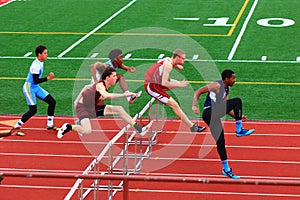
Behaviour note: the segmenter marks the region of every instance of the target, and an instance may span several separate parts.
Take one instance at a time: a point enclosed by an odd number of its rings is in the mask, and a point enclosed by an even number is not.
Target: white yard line
[[[186,61],[191,62],[205,62],[224,63],[276,63],[295,64],[299,64],[300,62],[300,61],[297,61],[295,57],[295,60],[268,60],[264,61],[260,59],[258,60],[249,60],[245,59],[241,60],[225,60],[219,59],[215,60],[193,59],[186,59]],[[51,60],[101,60],[105,61],[109,58],[87,57],[49,57],[46,59]],[[0,59],[35,59],[35,57],[14,56],[13,56],[0,56]],[[125,60],[136,61],[156,61],[159,59],[157,58],[129,58]]]
[[[248,24],[248,23],[250,20],[255,9],[258,2],[258,0],[255,0],[255,1],[246,19],[238,36],[234,44],[228,57],[228,60],[232,60],[233,57],[239,44],[244,33]]]
[[[59,57],[63,57],[63,56],[74,48],[90,36],[101,28],[122,12],[132,5],[132,4],[136,2],[136,0],[132,0],[131,2],[126,5],[103,22],[98,26],[91,31],[83,37],[73,44],[68,48],[64,51],[57,56]]]

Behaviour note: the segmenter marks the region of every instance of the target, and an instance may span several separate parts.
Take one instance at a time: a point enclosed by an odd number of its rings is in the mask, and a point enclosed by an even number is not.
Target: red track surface
[[[69,133],[61,140],[57,139],[54,132],[45,130],[46,117],[33,117],[24,127],[25,137],[14,136],[3,138],[0,142],[0,171],[5,172],[17,171],[24,172],[36,171],[45,172],[62,172],[74,174],[81,174],[92,161],[94,157],[98,155],[107,143],[106,139],[97,136],[104,135],[111,139],[125,124],[118,120],[106,119],[95,121],[105,132],[97,131],[91,135],[80,138],[75,132]],[[227,149],[230,164],[236,174],[245,179],[275,180],[300,180],[300,123],[268,122],[250,122],[244,123],[245,128],[255,128],[256,132],[252,136],[237,138],[234,134],[235,124],[231,121],[224,123]],[[144,160],[141,174],[169,176],[180,176],[206,178],[226,178],[221,175],[220,161],[211,137],[208,132],[199,134],[184,133],[189,129],[185,127],[179,127],[179,120],[166,121],[165,128],[165,133],[159,134],[158,145],[154,146],[152,157]],[[227,184],[206,184],[158,182],[129,182],[129,199],[157,200],[168,199],[178,200],[183,199],[227,199],[236,200],[241,199],[245,200],[270,199],[274,200],[300,199],[300,186],[237,185]],[[64,199],[76,180],[58,179],[27,178],[5,177],[0,186],[0,200],[6,200],[27,199],[36,200],[45,199],[50,200]],[[8,129],[17,117],[0,116],[0,130]],[[59,126],[68,121],[73,122],[72,118],[55,117],[55,123]],[[122,199],[122,192],[118,192],[114,199]],[[105,199],[106,192],[99,192],[103,196],[99,199]],[[121,148],[122,138],[116,146]],[[205,156],[199,154],[200,148]],[[72,199],[77,199],[76,193]],[[92,195],[86,199],[93,199]],[[86,181],[89,185],[91,181]]]

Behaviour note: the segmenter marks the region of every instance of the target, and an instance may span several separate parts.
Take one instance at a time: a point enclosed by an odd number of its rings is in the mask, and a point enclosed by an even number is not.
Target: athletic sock
[[[223,169],[227,172],[229,172],[231,170],[228,163],[228,160],[223,160],[222,163]]]
[[[239,133],[241,131],[242,127],[242,120],[236,120],[236,132]]]
[[[21,120],[21,119],[15,124],[14,128],[19,128],[20,127],[24,124]]]
[[[48,116],[47,125],[48,127],[52,127],[53,126],[53,122],[54,116]]]

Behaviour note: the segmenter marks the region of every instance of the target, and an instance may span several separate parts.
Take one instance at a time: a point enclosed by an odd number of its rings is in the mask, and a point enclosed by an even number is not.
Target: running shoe
[[[140,92],[137,92],[135,97],[131,96],[129,99],[129,103],[131,104],[134,103],[134,102],[137,98],[141,96],[142,92],[143,91],[138,91]]]
[[[72,130],[72,125],[68,123],[66,123],[62,125],[62,127],[58,130],[57,134],[57,138],[61,139],[66,133]]]
[[[152,125],[153,121],[151,121],[151,122],[146,125],[147,126],[143,126],[136,124],[135,123],[134,127],[139,133],[142,137],[147,133]]]
[[[50,126],[47,126],[47,130],[52,130],[57,131],[59,129],[54,125]]]
[[[24,136],[26,135],[22,132],[20,127],[15,128],[14,126],[10,131],[9,135],[10,134],[11,135]]]
[[[191,132],[201,132],[205,130],[206,128],[207,127],[203,127],[199,126],[196,122],[192,127],[190,127]]]
[[[236,175],[232,172],[232,169],[229,170],[231,171],[226,172],[223,168],[222,173],[222,175],[226,176],[233,179],[240,179],[240,177]]]
[[[251,130],[244,129],[242,128],[240,132],[236,133],[236,136],[239,137],[243,136],[247,136],[251,134],[256,130],[254,129],[249,129]]]

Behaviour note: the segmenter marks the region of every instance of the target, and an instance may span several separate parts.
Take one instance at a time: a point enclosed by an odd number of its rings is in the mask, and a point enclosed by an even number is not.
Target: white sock
[[[54,116],[48,116],[47,125],[48,127],[52,127],[53,126],[53,122]]]
[[[16,128],[20,127],[24,124],[21,120],[21,119],[15,124],[14,128]]]

